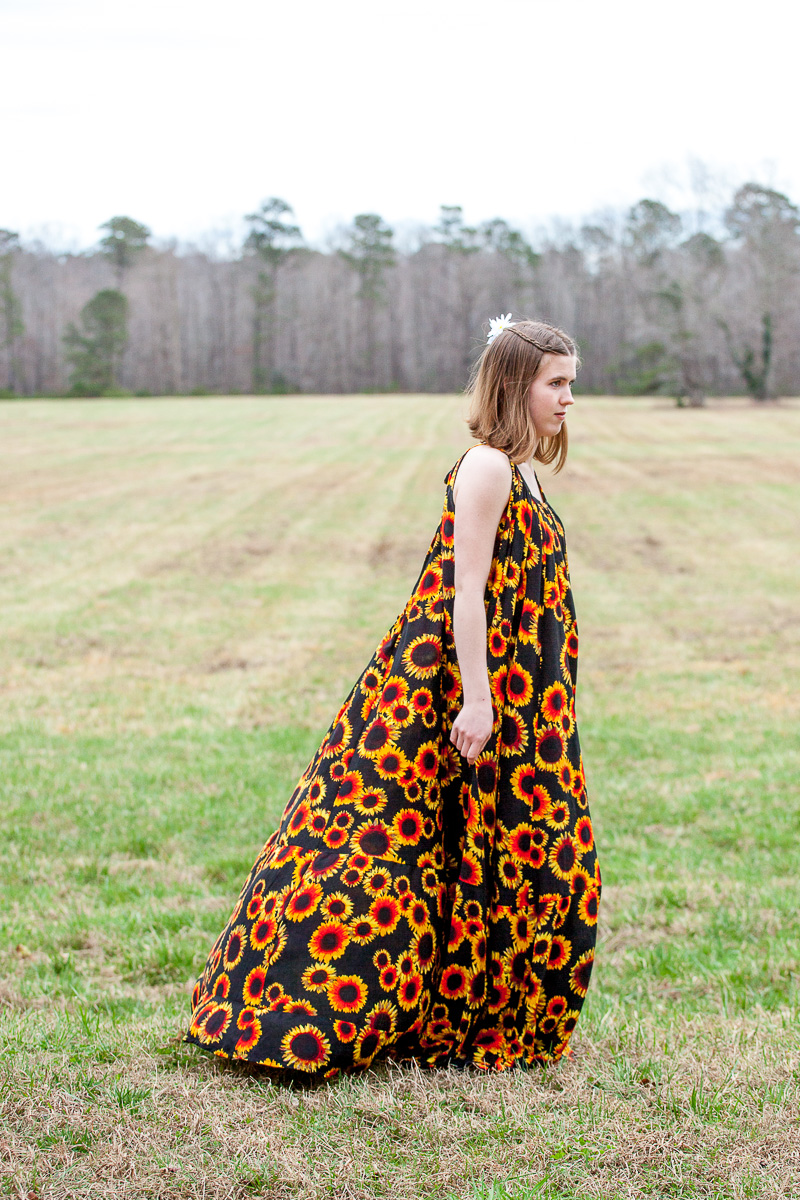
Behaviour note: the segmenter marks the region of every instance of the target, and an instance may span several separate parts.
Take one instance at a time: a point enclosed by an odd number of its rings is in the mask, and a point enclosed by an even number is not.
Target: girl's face
[[[542,358],[539,371],[528,392],[528,410],[538,438],[555,436],[560,431],[568,408],[575,402],[570,389],[576,378],[576,357],[546,353]]]

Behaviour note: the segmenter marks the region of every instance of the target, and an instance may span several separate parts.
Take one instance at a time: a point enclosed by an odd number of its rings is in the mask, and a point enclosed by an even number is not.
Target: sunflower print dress
[[[558,1059],[566,1052],[590,983],[601,887],[575,715],[578,637],[562,523],[547,501],[535,498],[514,463],[509,500],[500,520],[485,595],[494,725],[490,740],[472,768],[450,742],[451,727],[463,701],[452,623],[454,588],[454,482],[461,458],[447,476],[444,511],[410,599],[345,700],[250,872],[193,992],[191,1022],[185,1039],[222,1056],[310,1076],[368,1067],[376,1058],[414,1059],[426,1067],[456,1062],[490,1070]]]

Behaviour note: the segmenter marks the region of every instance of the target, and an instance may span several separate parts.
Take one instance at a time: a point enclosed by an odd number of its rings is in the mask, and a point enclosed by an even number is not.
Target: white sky
[[[0,225],[64,248],[93,244],[99,223],[121,213],[147,223],[157,237],[192,239],[227,227],[239,231],[242,215],[273,194],[290,202],[307,237],[317,239],[358,212],[376,211],[390,221],[434,221],[441,203],[463,205],[468,222],[501,216],[529,231],[555,215],[571,218],[654,194],[676,206],[688,203],[685,187],[691,160],[702,160],[733,184],[754,176],[800,199],[800,139],[796,129],[799,8],[787,0],[674,0],[657,5],[641,0],[489,0],[337,0],[134,0],[0,0],[0,50],[3,128],[0,156]]]

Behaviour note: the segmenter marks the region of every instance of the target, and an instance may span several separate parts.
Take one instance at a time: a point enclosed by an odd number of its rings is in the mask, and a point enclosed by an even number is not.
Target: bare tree
[[[14,352],[14,344],[24,331],[21,303],[13,285],[12,274],[15,257],[19,250],[19,238],[17,233],[0,228],[0,344],[6,355],[6,384],[8,392],[14,394],[17,385]]]
[[[301,231],[298,226],[287,221],[294,214],[291,206],[281,199],[274,197],[262,202],[258,210],[245,218],[251,228],[244,246],[245,254],[253,256],[258,265],[255,283],[253,287],[252,388],[255,393],[274,390],[277,381],[274,362],[275,354],[275,307],[279,270],[290,255],[297,252],[303,244]]]
[[[325,249],[307,248],[288,204],[274,197],[248,216],[246,238],[208,239],[201,245],[151,244],[147,228],[128,218],[111,218],[97,252],[58,255],[39,243],[20,245],[12,233],[0,234],[0,383],[22,394],[62,394],[69,384],[146,394],[296,390],[331,393],[394,387],[421,392],[460,389],[483,342],[486,318],[501,311],[547,319],[574,331],[582,350],[582,390],[673,395],[680,404],[701,404],[706,396],[742,390],[756,398],[800,392],[800,209],[784,194],[754,183],[722,195],[702,179],[697,211],[676,211],[649,197],[624,212],[608,210],[577,223],[556,221],[528,235],[499,217],[471,226],[458,205],[444,206],[436,223],[401,239],[378,213],[362,213]]]

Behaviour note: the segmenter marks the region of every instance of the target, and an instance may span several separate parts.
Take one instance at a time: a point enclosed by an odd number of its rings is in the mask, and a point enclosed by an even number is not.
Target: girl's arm
[[[451,741],[472,766],[492,733],[493,715],[487,665],[487,629],[484,597],[499,523],[509,498],[511,483],[511,467],[506,455],[492,447],[480,446],[471,449],[461,462],[454,486],[455,510],[454,548],[455,590],[453,614],[455,643],[463,691],[463,705],[452,727]]]

